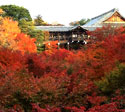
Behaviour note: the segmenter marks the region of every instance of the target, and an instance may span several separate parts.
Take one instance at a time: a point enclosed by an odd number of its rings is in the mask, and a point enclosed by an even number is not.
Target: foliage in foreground
[[[43,46],[42,42],[43,44],[44,33],[42,31],[38,30],[36,30],[36,29],[30,15],[29,11],[26,9],[25,8],[14,5],[4,5],[0,6],[3,9],[0,9],[0,17],[1,31],[3,31],[3,34],[0,35],[8,36],[12,38],[11,40],[12,42],[10,43],[8,39],[6,39],[7,42],[3,42],[7,45],[10,44],[8,45],[12,44],[12,47],[14,42],[15,46],[19,46],[16,44],[15,43],[14,38],[15,40],[15,35],[18,33],[25,33],[25,35],[24,39],[25,38],[25,40],[27,40],[26,37],[29,38],[28,40],[30,40],[32,40],[32,46],[29,46],[29,48],[32,48],[35,52],[35,45],[36,43],[37,49],[37,51],[41,52],[43,50]],[[8,38],[8,37],[5,37],[1,38],[5,40],[4,41],[6,40],[4,38]],[[9,36],[8,33],[10,33],[11,31],[11,35]],[[29,39],[31,38],[29,37],[34,38],[36,39]],[[6,30],[10,32],[4,32],[6,31]],[[26,35],[30,35],[28,36],[26,36]],[[17,50],[19,50],[18,47]],[[30,45],[31,41],[29,44]],[[7,35],[5,34],[7,33]],[[12,40],[13,38],[13,42]],[[35,41],[35,44],[34,43]],[[27,43],[26,44],[27,46]],[[27,47],[28,49],[28,46]]]
[[[33,38],[29,38],[31,37],[26,34],[22,33],[21,32],[18,26],[18,22],[16,21],[14,21],[10,18],[4,18],[0,16],[0,47],[2,47],[14,50],[18,50],[22,52],[23,53],[27,52],[30,53],[36,52],[36,51],[35,39]]]
[[[9,18],[4,18],[0,17],[0,81],[0,106],[1,112],[125,112],[125,97],[124,93],[125,89],[124,81],[125,67],[125,39],[124,28],[116,29],[112,32],[108,32],[107,37],[105,32],[103,35],[103,31],[110,31],[105,28],[90,33],[98,38],[94,39],[93,42],[94,43],[86,45],[86,49],[82,49],[77,51],[69,51],[65,49],[61,49],[57,50],[57,42],[53,42],[49,45],[46,46],[46,51],[38,54],[36,52],[35,40],[30,38],[27,34],[21,33],[17,22]]]
[[[22,52],[19,48],[19,51],[3,47],[1,45],[0,52],[0,107],[2,112],[32,112],[93,112],[125,112],[125,97],[124,93],[125,87],[124,83],[125,65],[125,35],[121,29],[117,29],[120,33],[110,36],[110,35],[106,38],[100,40],[100,33],[97,40],[92,44],[86,45],[86,49],[82,49],[77,51],[69,51],[65,49],[61,49],[57,50],[56,42],[52,44],[47,46],[46,51],[38,54],[30,52],[32,53]]]

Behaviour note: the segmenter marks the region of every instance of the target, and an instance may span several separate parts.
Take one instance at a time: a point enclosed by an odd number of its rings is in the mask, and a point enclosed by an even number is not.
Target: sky
[[[28,9],[32,18],[34,19],[37,15],[41,15],[44,21],[48,22],[49,23],[57,22],[61,24],[68,25],[69,25],[70,22],[80,20],[84,18],[85,19],[89,18],[90,19],[101,14],[110,10],[114,8],[115,8],[119,9],[120,13],[124,16],[125,16],[125,11],[124,0],[0,0],[0,5],[11,5],[9,4],[15,5],[22,6],[27,9]]]

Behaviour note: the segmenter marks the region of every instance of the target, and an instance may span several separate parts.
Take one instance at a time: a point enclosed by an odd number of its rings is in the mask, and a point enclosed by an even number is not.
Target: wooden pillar
[[[58,32],[58,42],[60,42],[60,34]]]
[[[66,40],[66,37],[65,32],[63,36],[64,40]]]
[[[65,38],[65,31],[62,36],[62,39],[64,42]]]
[[[71,37],[73,41],[73,31],[72,33],[72,36]]]
[[[53,41],[54,41],[56,37],[54,32],[53,34]]]
[[[54,37],[52,32],[52,40],[54,40]]]

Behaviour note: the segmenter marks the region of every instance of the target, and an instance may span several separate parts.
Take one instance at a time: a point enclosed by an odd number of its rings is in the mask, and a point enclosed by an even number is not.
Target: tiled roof
[[[60,26],[36,26],[36,30],[37,29],[44,31],[48,31],[52,32],[56,31],[54,32],[64,31],[62,32],[68,31],[72,29],[72,27]]]
[[[44,31],[55,32],[66,32],[71,31],[79,27],[83,29],[83,30],[87,30],[80,26],[36,26],[36,29]]]
[[[71,31],[77,28],[78,27],[79,27],[81,26],[36,26],[36,30],[37,29],[44,31],[55,32],[64,32]],[[85,30],[85,29],[81,27],[83,29]]]
[[[99,27],[87,27],[83,26],[83,28],[89,31],[93,31],[97,29],[98,28],[102,28],[98,26]]]
[[[93,18],[87,23],[84,25],[83,24],[83,28],[84,28],[91,31],[95,30],[95,29],[103,26],[102,22],[103,24],[103,20],[104,21],[111,17],[115,12],[119,12],[118,9],[115,8],[107,12]]]

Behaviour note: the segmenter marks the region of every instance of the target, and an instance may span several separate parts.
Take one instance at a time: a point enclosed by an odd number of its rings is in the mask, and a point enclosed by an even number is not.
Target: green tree
[[[36,41],[37,51],[40,52],[44,50],[44,46],[43,43],[44,39],[44,35],[43,31],[34,29],[35,30],[33,30],[30,32],[29,33],[30,36],[36,38]]]
[[[24,34],[30,35],[31,38],[36,38],[36,44],[38,52],[43,51],[43,45],[44,35],[42,31],[40,30],[36,30],[33,22],[31,21],[27,21],[24,19],[23,19],[19,21],[19,26],[21,30],[21,32],[26,33]]]
[[[40,26],[44,24],[44,22],[41,15],[40,15],[36,16],[36,18],[34,20],[35,27],[36,26]]]
[[[108,74],[101,80],[97,82],[96,83],[102,93],[108,95],[113,95],[114,92],[115,94],[115,92],[118,88],[121,92],[122,93],[124,94],[125,92],[125,64],[120,64],[116,69],[112,71]]]
[[[31,21],[27,21],[24,19],[23,19],[19,21],[19,26],[21,30],[21,32],[22,32],[29,35],[31,31],[32,32],[33,31],[35,27],[34,26],[33,22]]]
[[[70,26],[76,26],[81,25],[81,26],[85,24],[91,20],[89,19],[82,19],[79,21],[74,21],[69,23]]]
[[[0,6],[0,8],[6,13],[3,14],[4,18],[5,16],[10,17],[12,17],[14,20],[21,21],[19,20],[24,19],[28,21],[31,21],[32,19],[29,12],[26,8],[17,6],[15,5],[4,5]]]
[[[81,19],[79,22],[80,25],[83,25],[90,21],[90,19]]]
[[[43,20],[41,15],[40,15],[36,16],[36,18],[34,20],[34,25],[37,26],[41,26],[41,25],[45,26],[50,25],[48,23]]]

